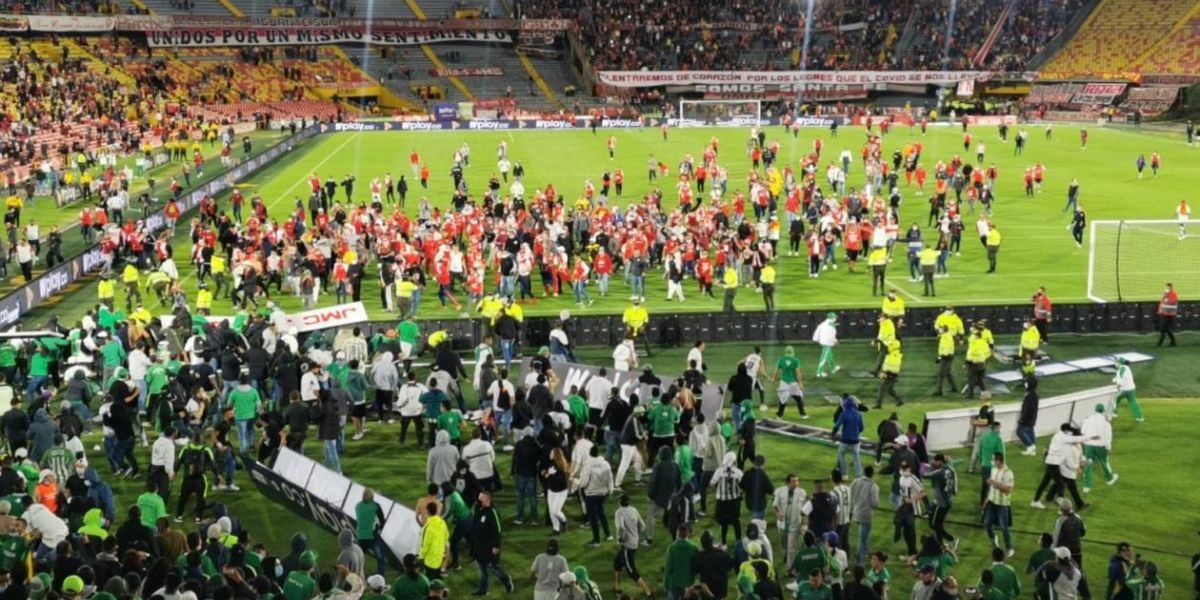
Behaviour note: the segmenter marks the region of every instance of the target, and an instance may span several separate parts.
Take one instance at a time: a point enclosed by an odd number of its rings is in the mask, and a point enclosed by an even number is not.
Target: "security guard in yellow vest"
[[[896,289],[891,289],[882,302],[882,312],[898,324],[905,314],[906,307],[903,299],[899,298]]]
[[[213,293],[207,289],[206,283],[199,283],[196,301],[196,305],[198,312],[202,315],[207,316],[211,314],[211,310],[213,298]]]
[[[894,387],[901,370],[903,355],[901,349],[901,344],[899,340],[894,339],[886,346],[886,354],[879,377],[881,381],[875,406],[876,410],[882,408],[882,402],[885,395],[891,396],[895,401],[897,406],[902,406],[904,403],[900,396],[896,393]]]
[[[623,322],[627,329],[627,336],[632,339],[636,339],[643,334],[645,326],[648,322],[649,316],[647,310],[641,306],[640,298],[635,298],[632,305],[625,310],[623,314]]]
[[[494,295],[487,295],[480,300],[476,306],[476,310],[480,313],[485,337],[491,334],[496,321],[504,307],[503,301],[498,297]]]
[[[947,306],[943,311],[936,319],[934,325],[936,331],[940,334],[940,330],[945,327],[959,342],[964,334],[964,326],[961,317],[957,315],[953,307]]]
[[[773,312],[775,309],[774,295],[777,272],[769,262],[762,267],[760,274],[760,282],[762,286],[761,292],[763,296],[765,307],[768,312]]]
[[[878,247],[871,250],[868,256],[868,264],[872,273],[872,296],[885,293],[885,280],[888,261],[888,253],[886,247]]]
[[[959,389],[953,380],[952,368],[956,346],[956,335],[948,327],[942,326],[937,329],[939,333],[938,342],[938,358],[939,370],[937,378],[937,389],[933,396],[943,396],[943,383],[948,381],[951,391]]]
[[[987,325],[987,319],[981,319],[974,325],[980,329],[982,337],[989,347],[989,356],[991,350],[994,350],[995,344],[993,333]]]
[[[985,238],[985,242],[989,266],[987,273],[994,273],[996,269],[996,257],[1002,241],[1002,237],[999,231],[993,222],[989,226],[989,230]]]
[[[450,336],[444,329],[440,329],[429,335],[427,339],[427,345],[432,349],[436,349],[438,345],[448,340]]]
[[[416,315],[410,315],[413,303],[413,297],[419,287],[415,280],[417,277],[404,277],[396,279],[395,286],[395,291],[397,306],[401,318],[405,318]]]
[[[940,253],[931,246],[925,246],[922,250],[918,252],[918,258],[921,270],[923,282],[923,296],[936,296],[934,282],[934,277],[937,259]]]
[[[735,312],[734,301],[739,283],[738,273],[736,268],[731,266],[726,268],[723,277],[724,292],[723,309],[724,312]]]
[[[967,344],[966,363],[968,378],[966,396],[973,399],[976,391],[984,391],[984,377],[986,373],[986,362],[991,355],[991,347],[983,335],[983,329],[977,324],[972,328],[972,332]]]
[[[126,312],[131,311],[133,306],[133,299],[135,296],[140,304],[141,296],[139,286],[139,277],[140,273],[136,266],[131,263],[127,263],[122,273],[122,280],[125,286],[126,292]]]
[[[226,296],[229,291],[229,284],[228,271],[224,257],[218,254],[214,254],[211,258],[210,267],[215,286],[214,294],[223,297],[223,289]]]
[[[110,309],[114,307],[115,293],[115,283],[108,275],[103,276],[98,285],[98,295],[100,303],[107,305]]]
[[[878,351],[877,363],[872,373],[874,375],[878,375],[885,359],[889,344],[897,339],[895,325],[892,319],[885,313],[881,313],[878,319],[878,328],[876,337],[874,343]]]
[[[1042,341],[1041,336],[1039,331],[1032,321],[1026,321],[1023,325],[1023,330],[1020,337],[1020,349],[1022,357],[1029,357],[1036,358],[1039,349]]]

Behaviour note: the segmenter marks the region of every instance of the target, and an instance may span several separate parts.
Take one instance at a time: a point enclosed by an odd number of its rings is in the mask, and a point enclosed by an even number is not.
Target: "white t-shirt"
[[[602,410],[607,406],[613,385],[611,381],[604,377],[598,376],[594,376],[588,382],[586,386],[586,395],[589,408]]]
[[[615,348],[613,352],[614,368],[618,371],[629,371],[633,363],[635,357],[633,348],[623,342]]]
[[[697,347],[693,346],[689,351],[687,357],[687,361],[685,365],[685,370],[692,368],[691,365],[694,361],[697,369],[702,371],[704,364],[702,351]]]
[[[759,355],[751,352],[743,361],[750,377],[756,380],[759,373],[759,369],[763,358]]]

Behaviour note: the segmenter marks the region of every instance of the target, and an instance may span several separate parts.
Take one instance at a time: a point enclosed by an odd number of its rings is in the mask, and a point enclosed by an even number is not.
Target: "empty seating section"
[[[1094,77],[1115,77],[1127,72],[1134,66],[1133,62],[1137,59],[1195,7],[1195,0],[1104,0],[1095,10],[1090,19],[1062,50],[1043,67],[1042,76],[1048,78]]]
[[[1183,26],[1170,34],[1159,43],[1158,50],[1151,50],[1136,66],[1136,70],[1142,74],[1165,75],[1193,75],[1200,74],[1200,15],[1192,15]]]
[[[142,0],[143,5],[156,14],[163,15],[187,15],[218,16],[229,17],[232,13],[217,0]]]

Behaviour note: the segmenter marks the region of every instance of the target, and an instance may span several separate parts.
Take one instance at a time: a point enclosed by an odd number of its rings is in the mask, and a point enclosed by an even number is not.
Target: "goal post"
[[[1171,283],[1182,294],[1191,289],[1193,296],[1200,293],[1200,238],[1189,236],[1188,222],[1177,220],[1099,220],[1091,222],[1088,257],[1087,296],[1094,302],[1150,301],[1160,299],[1165,283]]]
[[[762,124],[762,100],[753,99],[729,100],[694,100],[680,99],[678,111],[680,124],[693,123],[708,125],[728,125],[737,126]]]

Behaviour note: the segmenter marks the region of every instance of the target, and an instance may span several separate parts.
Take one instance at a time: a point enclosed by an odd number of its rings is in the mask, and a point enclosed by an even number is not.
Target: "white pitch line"
[[[310,169],[315,171],[332,159],[337,156],[339,151],[361,134],[361,132],[355,132],[335,150]],[[268,209],[274,208],[280,200],[286,197],[297,187],[302,183],[306,183],[307,179],[301,178],[294,183],[273,202],[268,205]],[[193,267],[193,271],[181,279],[178,284],[182,287],[184,283],[194,279],[197,270]]]
[[[352,141],[362,134],[360,132],[355,132],[333,151],[329,153],[326,157],[310,169],[315,171],[328,162],[338,156],[339,152]],[[268,209],[274,208],[280,200],[287,197],[290,193],[300,185],[307,182],[306,178],[302,177],[295,182],[277,198],[273,202],[268,205]]]
[[[900,286],[892,283],[890,279],[885,278],[885,284],[898,291],[909,298],[918,303],[924,303],[927,301],[919,297],[914,295],[910,293],[904,289]]]

